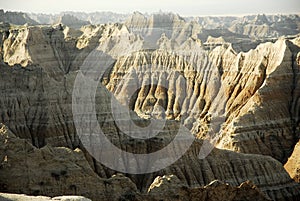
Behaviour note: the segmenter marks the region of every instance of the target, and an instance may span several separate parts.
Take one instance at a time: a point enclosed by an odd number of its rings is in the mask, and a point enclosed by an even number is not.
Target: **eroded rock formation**
[[[250,182],[243,182],[239,187],[234,187],[217,180],[213,181],[206,186],[198,188],[190,188],[183,184],[176,176],[172,175],[168,175],[161,177],[157,177],[151,185],[149,189],[149,193],[154,199],[159,200],[162,196],[166,201],[177,200],[213,200],[211,201],[220,200],[231,200],[229,201],[238,200],[253,200],[266,201],[271,199],[266,196],[254,185]]]
[[[233,195],[230,200],[250,199],[265,200],[296,200],[299,196],[299,185],[291,179],[279,161],[284,162],[288,159],[295,144],[299,139],[299,37],[292,40],[281,38],[273,43],[265,43],[247,52],[237,52],[229,42],[226,29],[224,38],[208,38],[209,48],[199,38],[209,33],[194,21],[187,22],[178,15],[160,13],[148,17],[136,12],[125,24],[89,25],[77,30],[62,25],[50,26],[32,26],[12,27],[3,23],[1,34],[1,57],[0,70],[2,77],[0,83],[0,119],[9,129],[2,127],[0,147],[1,151],[0,191],[55,196],[66,194],[82,195],[94,200],[101,199],[157,200],[163,194],[174,194],[175,198],[170,195],[167,199],[217,200],[229,192]],[[95,108],[99,124],[110,141],[119,148],[130,152],[147,154],[160,150],[173,140],[182,124],[186,127],[185,133],[192,132],[197,139],[183,157],[170,166],[151,174],[118,176],[110,177],[118,172],[104,166],[94,158],[80,140],[74,124],[74,117],[72,113],[72,97],[74,81],[83,65],[105,69],[104,75],[98,85],[95,100]],[[147,127],[151,119],[166,119],[166,125],[155,138],[144,140],[132,139],[116,124],[110,103],[115,97],[123,106],[129,99],[130,116],[138,126]],[[212,135],[217,139],[216,144],[220,149],[214,148],[205,159],[199,159],[198,155],[204,141]],[[158,181],[153,182],[156,176],[174,175],[175,185],[156,187]],[[254,19],[254,24],[266,23],[264,19]],[[126,158],[116,159],[122,164],[127,162]],[[142,164],[151,167],[153,160]],[[159,179],[164,183],[168,180],[167,176]],[[180,189],[178,194],[172,193],[175,189]],[[216,179],[226,183],[215,182],[210,183]],[[151,191],[147,192],[152,183]]]
[[[296,145],[292,154],[285,165],[284,166],[287,171],[289,174],[291,178],[292,178],[299,183],[300,181],[300,143],[299,141]]]
[[[46,195],[52,197],[62,195],[82,195],[90,198],[93,200],[118,200],[124,194],[137,191],[135,184],[126,177],[118,175],[108,179],[100,178],[91,168],[87,162],[81,150],[77,149],[73,150],[63,147],[52,147],[47,145],[40,149],[38,149],[29,143],[27,140],[18,138],[3,125],[1,125],[0,134],[1,163],[0,186],[1,192],[9,192],[33,195]]]
[[[209,115],[216,113],[224,116],[223,135],[218,143],[218,147],[246,153],[253,153],[270,155],[284,162],[290,154],[290,150],[294,145],[299,133],[297,126],[299,122],[298,113],[300,92],[297,86],[299,73],[298,58],[299,47],[287,40],[282,39],[273,44],[269,43],[260,45],[254,50],[244,53],[237,54],[230,45],[225,44],[217,47],[207,55],[202,48],[201,44],[196,41],[187,41],[171,53],[163,46],[160,50],[150,51],[140,51],[119,58],[105,80],[110,81],[105,83],[108,89],[113,92],[119,101],[125,105],[126,93],[131,93],[130,90],[137,89],[136,94],[132,98],[130,107],[142,116],[182,120],[193,133],[201,137],[205,134],[202,127]],[[275,85],[279,81],[281,85]]]
[[[37,25],[38,23],[34,20],[30,18],[28,14],[21,12],[17,12],[5,11],[2,9],[0,9],[0,22],[11,23],[11,24],[20,25],[28,24],[31,25]]]
[[[1,192],[7,192],[54,196],[71,194],[82,195],[93,200],[101,200],[106,199],[113,200],[117,200],[121,197],[132,196],[138,199],[141,195],[147,198],[152,196],[156,197],[165,192],[164,188],[155,190],[156,193],[144,194],[139,193],[136,186],[129,178],[130,178],[138,185],[141,192],[145,193],[149,186],[154,186],[156,182],[151,185],[155,177],[159,175],[167,175],[174,174],[178,177],[183,188],[181,198],[186,199],[190,196],[190,192],[196,193],[195,198],[208,199],[206,196],[214,191],[219,192],[219,187],[211,191],[207,188],[202,191],[200,187],[208,184],[216,179],[227,182],[221,188],[229,189],[236,194],[237,197],[243,195],[247,197],[248,194],[243,194],[244,191],[242,187],[240,193],[238,189],[227,185],[237,186],[245,181],[250,180],[262,190],[263,194],[256,196],[263,197],[269,197],[276,200],[297,199],[300,187],[290,179],[280,163],[273,158],[257,155],[246,155],[222,150],[214,149],[210,155],[204,160],[198,159],[198,154],[201,147],[201,142],[199,141],[178,161],[165,169],[150,175],[139,176],[129,175],[125,177],[121,175],[113,176],[107,179],[101,178],[98,175],[105,177],[112,171],[108,170],[99,163],[92,164],[98,174],[97,176],[87,162],[82,152],[78,149],[72,150],[63,147],[53,148],[49,144],[39,149],[35,148],[27,141],[16,137],[3,125],[1,131],[1,180]],[[175,133],[163,133],[154,139],[147,142],[141,142],[137,143],[124,137],[118,139],[112,132],[109,136],[112,142],[117,146],[126,150],[130,150],[141,153],[146,153],[166,146]],[[249,191],[249,199],[258,191],[254,189]],[[189,185],[193,189],[186,189]],[[146,163],[150,165],[152,161]],[[224,196],[226,196],[226,190]]]

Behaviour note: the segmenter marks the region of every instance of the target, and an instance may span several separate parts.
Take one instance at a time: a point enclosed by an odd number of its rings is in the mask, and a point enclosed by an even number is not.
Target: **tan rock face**
[[[91,25],[85,26],[80,30],[75,30],[60,24],[53,26],[17,26],[14,28],[8,28],[7,26],[5,31],[1,32],[2,39],[1,44],[4,44],[1,48],[1,53],[3,56],[2,60],[11,66],[19,64],[24,67],[28,66],[31,64],[35,66],[40,66],[48,72],[53,74],[62,73],[66,74],[70,71],[77,70],[82,63],[89,52],[99,45],[99,38],[103,32],[110,32],[116,27],[114,26],[109,27]]]
[[[279,160],[285,161],[290,152],[288,147],[292,147],[295,142],[295,139],[299,138],[297,127],[299,123],[298,112],[299,104],[298,99],[300,92],[297,88],[299,67],[296,62],[297,62],[296,56],[299,50],[293,51],[294,46],[290,46],[289,42],[285,41],[277,41],[274,45],[268,44],[259,46],[257,50],[251,51],[244,55],[240,53],[233,64],[226,63],[225,59],[223,60],[224,82],[229,84],[227,89],[229,98],[226,106],[229,116],[227,120],[226,136],[218,143],[218,147],[223,148],[227,148],[238,151],[249,153],[269,154]],[[241,68],[239,72],[232,72],[233,66]],[[280,81],[280,85],[274,84]],[[229,64],[229,68],[225,68]]]
[[[91,168],[87,162],[82,151],[78,149],[72,150],[62,147],[58,147],[54,148],[50,146],[46,146],[40,149],[37,149],[24,139],[20,139],[16,137],[3,125],[1,125],[0,134],[1,163],[0,178],[0,192],[7,192],[21,193],[35,195],[46,195],[52,197],[62,195],[82,195],[95,200],[117,200],[125,194],[130,192],[137,193],[136,185],[126,177],[118,175],[108,179],[100,178]]]
[[[38,64],[42,66],[46,69],[53,68],[54,65],[59,70],[67,72],[70,65],[70,63],[74,58],[71,54],[76,54],[76,50],[74,47],[74,42],[65,43],[63,33],[60,27],[55,28],[51,27],[29,27],[25,27],[20,29],[11,29],[8,38],[4,41],[3,48],[3,61],[7,63],[12,66],[16,64],[20,64],[24,67],[30,64]],[[43,54],[39,53],[43,52]]]
[[[159,200],[162,196],[166,201],[177,200],[191,200],[195,201],[210,200],[214,201],[231,200],[229,201],[238,200],[256,200],[263,201],[272,200],[265,195],[254,185],[250,182],[243,182],[239,187],[234,187],[224,183],[217,180],[211,182],[210,184],[203,187],[194,188],[190,188],[183,184],[176,176],[172,175],[168,175],[161,177],[157,177],[151,185],[149,189],[149,195],[153,197],[155,200]]]
[[[291,178],[293,178],[295,181],[300,182],[300,142],[298,142],[295,146],[294,150],[292,154],[289,158],[287,162],[284,166],[284,167],[289,174]]]
[[[202,128],[210,122],[205,121],[213,114],[224,115],[223,135],[217,143],[218,147],[246,153],[253,153],[270,155],[281,161],[285,161],[290,154],[290,150],[298,137],[296,128],[299,123],[298,112],[299,105],[298,98],[300,94],[297,85],[299,81],[298,75],[299,67],[297,63],[299,48],[287,40],[279,40],[275,43],[265,43],[246,53],[235,53],[231,46],[221,46],[216,48],[207,55],[199,44],[194,41],[190,44],[185,43],[171,53],[163,47],[159,50],[151,51],[141,51],[119,58],[105,79],[104,83],[109,90],[113,92],[116,97],[122,104],[126,104],[127,94],[134,94],[129,107],[135,111],[141,116],[181,120],[195,134],[201,138],[206,136]],[[135,88],[135,93],[131,92]]]

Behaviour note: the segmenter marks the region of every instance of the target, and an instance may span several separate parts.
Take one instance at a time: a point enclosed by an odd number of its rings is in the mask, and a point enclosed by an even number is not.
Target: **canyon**
[[[170,13],[159,13],[148,15],[136,12],[131,15],[102,15],[67,12],[60,16],[7,12],[1,11],[0,17],[0,70],[2,77],[0,83],[0,193],[0,199],[9,198],[11,193],[38,196],[54,197],[65,195],[78,195],[93,200],[265,200],[300,200],[299,172],[299,128],[300,105],[299,100],[300,38],[299,31],[300,19],[298,15],[263,15],[239,17],[207,17],[189,18]],[[183,153],[175,162],[163,168],[141,174],[129,173],[142,169],[149,170],[158,162],[150,159],[141,163],[130,158],[111,156],[113,150],[94,148],[94,140],[86,141],[81,134],[85,121],[92,122],[89,115],[82,117],[80,108],[91,107],[84,101],[78,106],[73,102],[90,94],[90,84],[94,84],[95,93],[91,100],[99,127],[114,146],[121,150],[139,155],[158,152],[172,143],[181,132],[193,140],[187,149],[183,141],[174,149],[168,150],[167,154],[173,156],[173,152]],[[118,171],[101,163],[91,148],[118,161],[119,166],[128,167],[127,171]],[[136,133],[152,135],[161,122],[165,122],[156,136],[145,139],[130,137],[127,132],[136,126],[141,130]],[[92,82],[81,84],[78,80],[79,76],[91,78]],[[126,116],[127,109],[130,119]]]

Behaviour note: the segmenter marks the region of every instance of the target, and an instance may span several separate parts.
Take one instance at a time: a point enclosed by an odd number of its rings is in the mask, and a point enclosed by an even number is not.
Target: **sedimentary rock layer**
[[[62,195],[82,195],[90,198],[93,200],[118,200],[124,194],[137,191],[135,184],[130,181],[130,179],[120,175],[108,179],[100,178],[91,168],[87,162],[81,150],[77,149],[73,150],[63,147],[52,147],[47,145],[40,149],[33,146],[26,140],[18,138],[3,125],[1,125],[0,133],[1,155],[0,188],[2,192],[9,192],[33,195],[46,195],[52,197]]]
[[[173,174],[180,179],[180,183],[173,190],[180,189],[182,200],[189,197],[197,200],[200,196],[201,200],[207,200],[215,191],[220,193],[220,196],[226,196],[226,192],[220,192],[220,189],[226,189],[233,193],[236,197],[243,196],[251,198],[257,196],[264,200],[271,198],[275,200],[296,199],[299,195],[299,185],[291,180],[279,162],[270,157],[255,155],[247,155],[221,150],[214,149],[210,155],[204,160],[198,159],[198,152],[201,147],[201,142],[197,141],[188,152],[179,160],[171,166],[153,174],[126,177],[119,175],[106,179],[99,177],[91,168],[80,149],[71,150],[63,147],[53,148],[49,144],[39,149],[32,146],[28,141],[15,137],[6,127],[2,125],[1,130],[1,172],[0,176],[1,180],[1,191],[5,192],[22,193],[34,195],[46,195],[50,196],[67,195],[82,195],[93,200],[101,200],[106,199],[113,200],[117,200],[130,195],[137,199],[141,196],[147,198],[160,196],[167,188],[157,187],[157,181],[152,182],[156,176]],[[131,140],[129,141],[123,138],[112,140],[116,145],[128,151],[133,150],[143,152],[166,146],[166,143],[172,135],[166,133],[158,136],[156,140],[152,140],[147,143],[135,143]],[[215,188],[205,187],[204,189],[199,187],[209,184],[216,179],[227,182],[227,185],[223,184]],[[231,187],[228,185],[237,186],[250,179],[262,192],[251,185],[243,184],[239,188]],[[104,173],[106,169],[98,163],[93,165],[98,169],[100,175]],[[139,187],[142,193],[139,193],[136,186],[129,178],[131,178]],[[146,194],[148,188],[153,189],[155,185],[156,190],[151,190],[149,196]],[[147,161],[147,165],[151,165],[153,161]],[[195,197],[190,194],[191,192]]]
[[[208,50],[197,37],[198,25],[187,24],[178,16],[164,15],[162,19],[153,18],[146,22],[154,28],[171,23],[171,32],[152,31],[144,33],[145,29],[141,27],[140,32],[130,32],[137,25],[130,21],[134,26],[120,24],[83,27],[80,31],[63,26],[5,28],[1,33],[1,57],[0,70],[2,77],[0,83],[0,119],[17,137],[2,137],[1,149],[3,149],[1,176],[6,183],[1,190],[18,193],[57,195],[71,193],[93,198],[99,196],[105,200],[111,194],[106,192],[111,188],[116,188],[118,192],[112,199],[117,199],[123,196],[132,196],[125,191],[128,187],[138,199],[140,195],[137,191],[136,184],[141,192],[145,193],[155,178],[164,175],[175,175],[187,186],[199,188],[217,179],[236,186],[249,179],[269,198],[277,200],[295,200],[299,195],[299,185],[291,179],[278,160],[285,161],[299,138],[299,89],[298,85],[299,55],[298,39],[293,40],[281,39],[274,43],[265,43],[246,53],[236,53],[232,47],[226,43]],[[98,85],[95,100],[95,109],[99,124],[112,143],[125,151],[139,153],[150,153],[160,150],[173,140],[182,124],[198,138],[183,157],[171,166],[151,174],[135,175],[128,175],[112,183],[113,187],[106,186],[107,180],[98,177],[109,178],[117,171],[106,168],[91,155],[83,145],[75,128],[72,110],[72,96],[75,79],[82,65],[106,70]],[[115,122],[112,112],[111,100],[116,98],[124,105],[129,92],[133,93],[130,100],[131,117],[138,126],[148,127],[150,119],[167,119],[166,125],[157,137],[146,140],[131,139]],[[204,159],[197,158],[204,141],[211,134],[218,134],[217,146],[243,153],[215,149]],[[225,123],[220,130],[209,131],[218,118]],[[82,184],[82,180],[91,185],[99,185],[99,189],[88,192],[89,187]],[[185,35],[182,26],[186,27],[190,34]],[[18,177],[23,178],[24,183],[15,182]],[[49,186],[40,184],[41,180],[49,182]],[[50,185],[55,187],[53,192],[49,191]],[[74,192],[74,185],[81,191]],[[151,167],[153,161],[145,161]],[[127,163],[124,157],[120,162]],[[61,170],[51,174],[54,169]]]
[[[235,53],[231,46],[224,45],[216,48],[209,53],[204,52],[200,43],[192,40],[186,42],[174,51],[170,51],[163,46],[158,50],[139,51],[119,58],[105,79],[104,83],[109,90],[113,92],[118,100],[123,104],[128,105],[127,94],[132,94],[129,107],[141,116],[182,120],[191,131],[199,137],[205,137],[204,126],[210,123],[209,119],[211,115],[223,116],[224,120],[221,136],[217,147],[248,153],[253,153],[270,155],[281,161],[285,161],[298,138],[299,112],[299,100],[300,92],[298,88],[299,76],[298,56],[299,48],[289,41],[282,39],[273,44],[269,43],[260,45],[254,50],[244,53]]]

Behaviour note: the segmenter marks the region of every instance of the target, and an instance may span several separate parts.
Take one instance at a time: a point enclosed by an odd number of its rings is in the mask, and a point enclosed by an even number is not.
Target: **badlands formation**
[[[69,200],[188,200],[211,201],[266,200],[300,200],[300,148],[299,143],[300,87],[300,38],[299,34],[300,20],[299,15],[289,15],[230,17],[210,17],[186,18],[170,13],[158,13],[148,16],[137,12],[129,16],[100,13],[63,13],[59,16],[8,12],[0,11],[0,76],[0,200],[36,199],[45,200],[62,200],[70,198],[60,196],[77,195]],[[97,121],[108,139],[118,148],[132,153],[147,154],[161,150],[173,141],[182,126],[195,139],[187,151],[180,145],[174,152],[183,152],[182,157],[171,165],[157,171],[143,174],[123,173],[107,167],[97,160],[80,138],[73,98],[77,74],[83,74],[82,67],[104,69],[102,77],[93,77],[98,81],[94,101]],[[148,139],[136,139],[127,135],[116,122],[115,108],[130,108],[130,115],[135,125],[146,129],[151,121],[166,123],[156,136]],[[203,147],[208,148],[202,157],[198,157]],[[145,166],[152,167],[154,161],[148,160]],[[211,147],[206,143],[213,138]],[[126,158],[122,158],[120,163],[126,163]],[[131,123],[127,118],[124,123]]]

